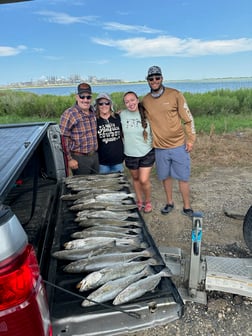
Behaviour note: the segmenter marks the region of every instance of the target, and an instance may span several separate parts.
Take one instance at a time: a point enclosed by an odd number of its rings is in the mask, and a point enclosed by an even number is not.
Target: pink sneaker
[[[144,209],[144,213],[150,213],[152,210],[152,206],[151,202],[146,202],[145,205]]]

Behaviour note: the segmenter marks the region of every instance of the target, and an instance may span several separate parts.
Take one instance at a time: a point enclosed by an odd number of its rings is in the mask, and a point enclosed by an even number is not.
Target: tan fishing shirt
[[[146,114],[151,126],[153,138],[153,148],[174,148],[182,145],[186,143],[195,143],[196,135],[193,117],[189,109],[186,101],[183,95],[178,90],[171,88],[165,88],[164,94],[157,98],[153,98],[150,93],[145,96],[144,97],[142,102],[146,111]]]

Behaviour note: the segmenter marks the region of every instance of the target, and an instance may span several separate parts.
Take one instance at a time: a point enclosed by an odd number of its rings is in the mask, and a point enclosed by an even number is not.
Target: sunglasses
[[[149,77],[148,80],[148,81],[152,82],[155,78],[156,81],[159,81],[161,78],[161,76],[151,76],[153,77]]]
[[[108,105],[106,106],[110,105],[110,102],[99,102],[98,104],[99,106]]]
[[[81,99],[85,99],[86,98],[88,100],[92,99],[92,96],[90,95],[80,95],[79,93],[79,98]]]

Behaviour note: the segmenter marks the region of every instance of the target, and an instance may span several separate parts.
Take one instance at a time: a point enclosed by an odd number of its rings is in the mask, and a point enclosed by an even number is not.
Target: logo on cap
[[[162,72],[160,67],[158,66],[153,66],[148,69],[148,73],[147,77],[149,77],[153,75],[158,75],[162,76]]]

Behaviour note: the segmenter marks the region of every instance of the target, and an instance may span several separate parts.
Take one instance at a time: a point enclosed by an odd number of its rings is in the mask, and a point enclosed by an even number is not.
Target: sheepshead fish
[[[81,292],[96,288],[108,282],[108,281],[124,277],[131,274],[135,274],[142,271],[147,265],[151,266],[160,265],[164,264],[158,259],[154,258],[150,258],[142,261],[132,261],[130,262],[117,264],[112,266],[106,267],[102,269],[91,273],[84,277],[77,285],[77,287]]]
[[[72,262],[66,266],[65,265],[64,271],[70,273],[91,272],[99,270],[105,267],[114,265],[118,263],[132,261],[138,258],[145,257],[151,257],[155,254],[154,249],[150,248],[139,252],[135,252],[117,253],[105,254],[79,260]]]
[[[120,292],[115,298],[113,302],[114,305],[118,305],[126,303],[132,300],[140,297],[146,293],[146,292],[153,291],[159,283],[162,277],[170,277],[172,274],[168,268],[164,268],[164,269],[160,271],[160,272],[153,275],[148,276],[145,278],[135,282],[130,285]]]
[[[124,289],[131,284],[153,273],[150,267],[149,266],[145,266],[143,270],[141,272],[121,278],[115,279],[116,280],[111,280],[100,287],[96,290],[91,293],[82,303],[82,307],[86,307],[112,300],[113,299]]]

